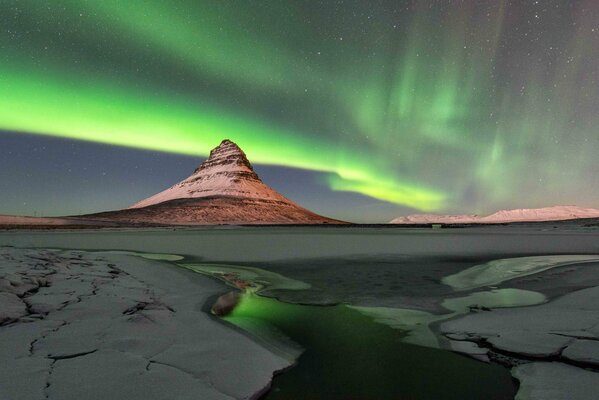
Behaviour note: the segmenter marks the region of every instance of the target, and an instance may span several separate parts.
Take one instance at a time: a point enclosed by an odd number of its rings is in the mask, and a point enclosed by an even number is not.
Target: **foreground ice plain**
[[[0,234],[0,244],[31,247],[93,249],[99,250],[110,249],[170,253],[192,256],[194,262],[224,263],[263,269],[309,285],[310,289],[263,292],[286,301],[319,304],[345,303],[367,309],[410,311],[427,317],[445,315],[464,297],[479,298],[476,293],[510,289],[543,294],[548,302],[541,305],[487,311],[474,307],[469,314],[449,321],[433,322],[431,328],[442,346],[513,366],[513,374],[522,381],[519,398],[594,398],[590,388],[597,383],[597,359],[590,357],[596,351],[597,333],[594,327],[599,324],[596,296],[591,288],[599,285],[599,264],[591,261],[558,266],[528,275],[513,276],[503,281],[485,279],[482,284],[495,285],[457,290],[442,283],[442,279],[481,265],[490,264],[499,259],[554,255],[599,255],[599,234],[596,230],[575,227],[565,230],[503,227],[435,231],[427,230],[276,228],[229,228],[225,229],[75,232],[13,232]],[[560,344],[557,348],[534,354],[522,352],[528,332],[544,336],[534,342],[550,337]],[[488,331],[477,329],[488,325],[495,329],[497,321],[509,321],[498,337],[489,337]],[[572,327],[572,320],[560,321],[559,312],[570,313],[577,324],[573,337],[559,336]],[[196,275],[197,281],[215,289],[211,294],[223,293],[223,287]],[[548,324],[535,323],[536,312],[554,323]],[[262,357],[274,356],[261,348]],[[279,359],[275,364],[277,368],[287,361]],[[391,324],[395,321],[392,314],[386,321]],[[564,381],[556,385],[556,377],[562,377]],[[565,302],[570,308],[563,312]],[[582,364],[576,360],[585,357]]]
[[[203,303],[223,290],[219,284],[191,272],[167,264],[132,256],[98,252],[17,249],[1,247],[0,312],[0,332],[0,398],[9,400],[24,399],[208,399],[220,400],[249,398],[266,390],[274,372],[289,366],[289,361],[269,352],[242,333],[226,327],[202,310]]]

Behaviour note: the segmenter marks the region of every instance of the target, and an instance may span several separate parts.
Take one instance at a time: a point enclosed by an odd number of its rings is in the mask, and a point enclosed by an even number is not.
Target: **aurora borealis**
[[[254,163],[312,171],[316,183],[307,188],[316,199],[331,196],[337,191],[358,193],[372,199],[420,211],[447,212],[490,212],[500,208],[517,208],[569,203],[599,207],[599,5],[595,0],[561,1],[261,1],[60,0],[45,2],[29,0],[3,0],[0,4],[0,132],[15,132],[24,136],[45,135],[190,156],[204,156],[225,137],[238,142]]]

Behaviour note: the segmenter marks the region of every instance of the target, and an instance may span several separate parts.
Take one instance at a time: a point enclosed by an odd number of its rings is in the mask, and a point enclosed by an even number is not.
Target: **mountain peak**
[[[261,181],[244,153],[239,146],[229,139],[225,139],[218,146],[211,150],[209,157],[187,178],[162,192],[134,204],[129,208],[141,208],[171,200],[215,196],[228,196],[244,198],[261,199],[292,202],[273,190]]]
[[[308,224],[331,223],[343,223],[316,214],[297,205],[262,182],[254,170],[241,148],[231,140],[225,139],[211,151],[208,158],[187,178],[167,189],[146,199],[142,200],[125,210],[103,213],[95,215],[104,218],[140,222],[154,222],[164,224],[204,224],[241,223],[260,224],[269,223],[282,224],[297,223]]]
[[[211,151],[213,151],[220,148],[224,146],[231,146],[231,145],[236,147],[240,150],[241,150],[237,144],[231,140],[229,139],[223,139],[220,144],[216,148]]]
[[[245,153],[241,149],[236,143],[228,139],[223,139],[219,145],[210,151],[209,158],[220,153],[226,152],[229,153],[237,154],[241,156],[245,157]]]
[[[232,171],[243,171],[251,175],[255,179],[259,179],[255,173],[251,164],[245,154],[237,144],[228,139],[224,139],[216,148],[212,149],[209,156],[193,173],[195,175],[207,170],[214,170],[218,169]]]

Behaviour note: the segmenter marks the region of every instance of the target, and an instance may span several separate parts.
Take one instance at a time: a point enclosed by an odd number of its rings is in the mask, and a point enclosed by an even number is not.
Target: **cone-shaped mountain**
[[[134,223],[152,223],[176,225],[185,224],[334,224],[343,222],[318,215],[298,205],[263,183],[254,170],[243,151],[233,142],[227,139],[210,152],[210,156],[187,178],[163,191],[136,203],[125,210],[96,214],[92,217]]]

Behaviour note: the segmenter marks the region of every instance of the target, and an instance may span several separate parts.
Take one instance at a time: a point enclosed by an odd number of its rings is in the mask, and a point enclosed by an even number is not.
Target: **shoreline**
[[[305,228],[279,228],[275,229],[249,228],[237,229],[231,228],[211,229],[175,229],[52,231],[0,231],[0,245],[9,245],[33,248],[66,248],[96,251],[109,249],[140,252],[173,253],[197,258],[202,261],[208,261],[245,265],[283,260],[329,257],[333,259],[363,257],[391,259],[404,257],[449,258],[500,258],[542,254],[599,254],[599,231],[539,231],[500,229],[421,230],[417,229],[379,230],[353,228],[331,229]]]
[[[142,222],[138,223],[131,223],[100,219],[96,220],[74,217],[21,217],[5,216],[13,219],[36,220],[36,223],[16,222],[2,222],[0,214],[0,231],[25,230],[23,231],[38,230],[44,231],[53,230],[91,230],[118,229],[134,230],[147,229],[232,229],[255,228],[311,228],[334,229],[350,229],[354,228],[369,229],[397,229],[401,230],[420,229],[461,229],[470,228],[477,229],[506,227],[519,229],[524,228],[536,229],[551,228],[557,229],[564,228],[599,228],[599,218],[576,218],[539,221],[474,222],[462,223],[440,223],[436,222],[418,223],[356,223],[352,222],[336,223],[310,223],[306,224],[296,223],[261,223],[217,224],[169,224]]]

